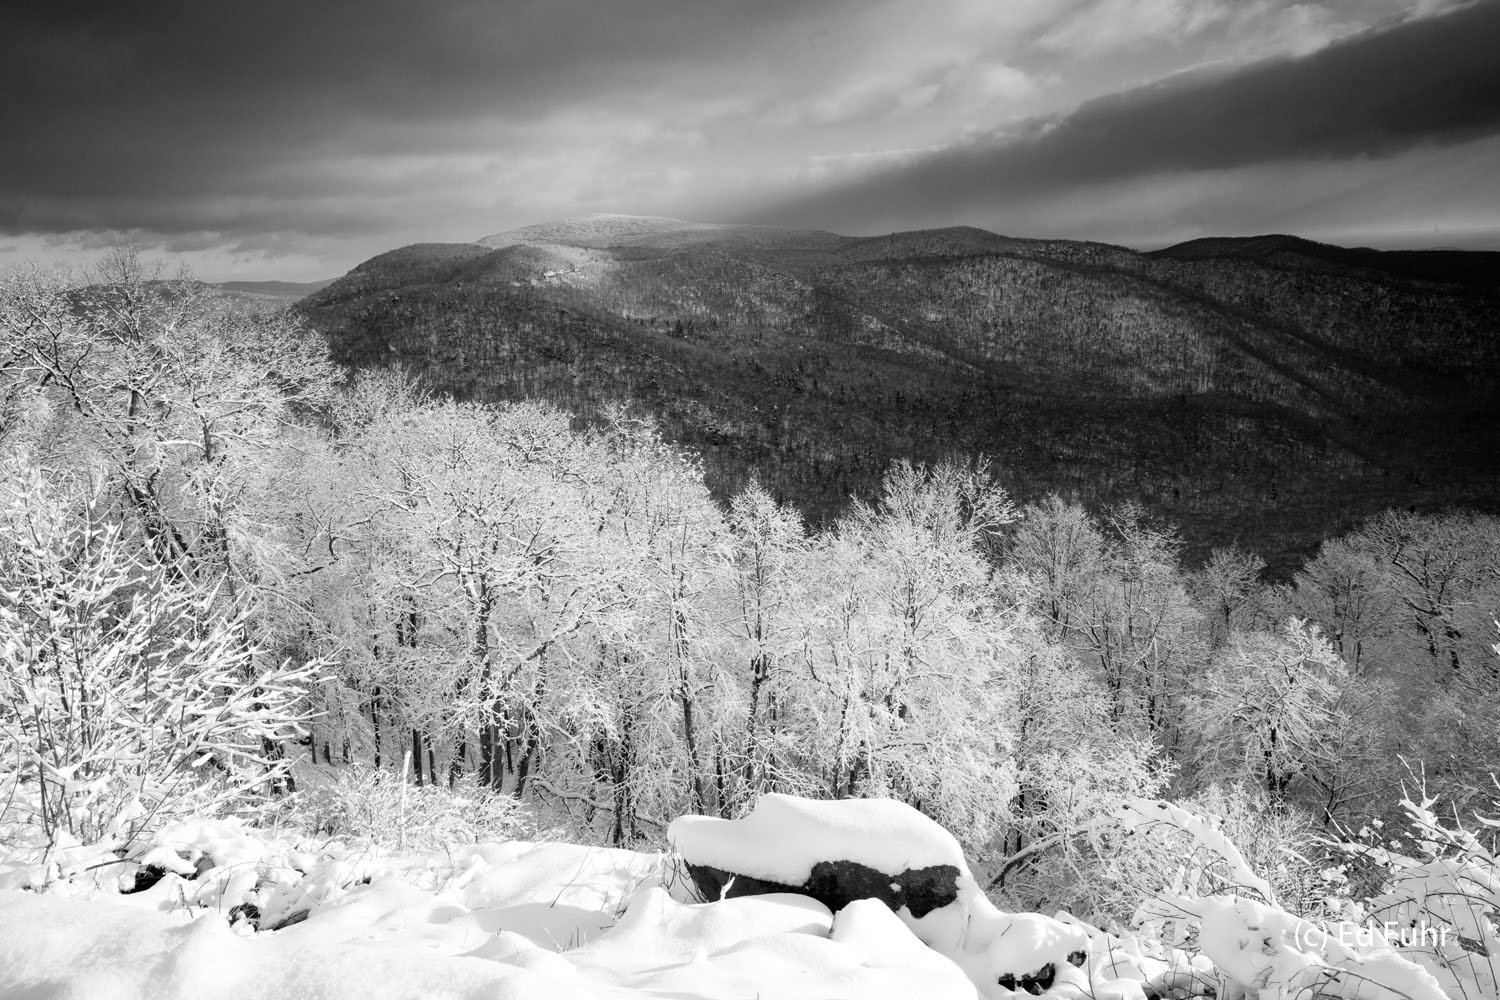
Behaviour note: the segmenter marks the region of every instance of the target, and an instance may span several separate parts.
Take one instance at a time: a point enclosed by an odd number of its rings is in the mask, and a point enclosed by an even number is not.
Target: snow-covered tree
[[[1212,651],[1224,646],[1231,633],[1255,630],[1263,625],[1261,621],[1265,601],[1261,579],[1266,567],[1264,560],[1257,555],[1232,547],[1214,549],[1205,565],[1191,576],[1190,586],[1199,608],[1204,612],[1209,629],[1209,646]]]
[[[742,776],[747,796],[795,783],[795,729],[786,726],[786,716],[795,709],[798,687],[794,665],[806,640],[809,621],[802,598],[808,591],[806,576],[812,572],[806,561],[809,543],[799,515],[787,506],[778,503],[756,482],[732,500],[728,516],[728,569],[733,585],[732,613],[728,628],[734,642],[743,643],[748,681],[745,697]]]
[[[1466,664],[1482,664],[1489,669],[1485,639],[1495,604],[1500,595],[1500,519],[1471,512],[1451,512],[1435,515],[1418,515],[1390,510],[1371,521],[1360,532],[1363,541],[1386,568],[1389,591],[1399,612],[1398,621],[1427,654],[1433,665],[1457,674]]]
[[[982,842],[996,833],[1009,796],[996,793],[1008,783],[1010,739],[998,682],[1023,654],[1012,640],[1017,612],[1002,605],[983,547],[1014,515],[1006,495],[990,482],[986,470],[946,465],[928,469],[898,464],[888,473],[880,503],[859,507],[813,549],[810,559],[821,571],[803,667],[818,693],[808,699],[818,714],[808,720],[809,759],[825,772],[827,795],[895,795]]]
[[[1231,637],[1229,644],[1216,656],[1192,707],[1192,727],[1197,736],[1195,751],[1200,780],[1255,781],[1264,788],[1269,801],[1278,807],[1288,802],[1298,779],[1325,788],[1334,760],[1335,735],[1344,724],[1339,697],[1348,680],[1347,667],[1314,626],[1295,618],[1288,620],[1279,633],[1242,633]]]
[[[1027,656],[1002,681],[1003,722],[1008,728],[1014,780],[995,783],[1011,792],[999,841],[973,852],[979,871],[988,877],[990,888],[1020,906],[1071,905],[1078,914],[1101,913],[1109,908],[1103,900],[1129,895],[1136,884],[1115,870],[1115,858],[1102,856],[1092,832],[1100,821],[1115,814],[1126,801],[1160,794],[1169,776],[1153,743],[1110,723],[1111,702],[1096,680],[1065,649],[1040,642],[1040,632],[1029,641]]]
[[[594,442],[571,431],[564,416],[550,408],[526,405],[497,409],[446,403],[394,414],[368,427],[364,437],[364,504],[369,511],[367,544],[377,544],[395,555],[365,578],[385,636],[369,659],[382,666],[385,691],[400,698],[406,720],[426,729],[444,728],[456,768],[476,749],[482,779],[498,789],[508,776],[522,787],[543,748],[539,733],[549,706],[561,705],[553,683],[574,676],[570,643],[628,601],[619,587],[613,537],[601,533],[590,503],[606,459]]]
[[[1167,749],[1176,746],[1183,700],[1194,666],[1201,660],[1199,614],[1190,601],[1178,562],[1180,543],[1171,530],[1152,524],[1138,505],[1126,504],[1110,509],[1098,525],[1079,507],[1054,499],[1029,507],[1009,551],[1008,568],[1016,578],[1013,584],[1049,626],[1050,635],[1073,649],[1092,666],[1110,701],[1112,722],[1134,727]]]
[[[1106,570],[1106,542],[1102,533],[1084,508],[1052,495],[1023,509],[1007,553],[1006,566],[1026,579],[1034,595],[1031,604],[1039,616],[1047,623],[1050,634],[1060,639],[1067,636],[1084,609],[1091,604]]]
[[[599,736],[599,752],[623,773],[629,771],[634,805],[656,813],[687,807],[699,812],[726,812],[741,763],[729,738],[729,716],[736,692],[720,642],[728,594],[723,570],[726,544],[723,516],[708,494],[698,462],[664,443],[652,425],[616,411],[603,444],[611,459],[601,489],[598,530],[610,536],[619,591],[618,628],[599,633],[601,657],[625,668],[613,674],[615,711]]]
[[[1344,658],[1353,674],[1359,675],[1366,665],[1367,647],[1371,641],[1389,634],[1395,614],[1396,595],[1388,585],[1386,571],[1369,540],[1359,535],[1325,541],[1320,547],[1317,556],[1296,575],[1291,598],[1292,606],[1298,614],[1320,625],[1331,642]]]
[[[177,813],[218,809],[269,789],[286,765],[276,746],[299,733],[306,716],[305,690],[321,665],[268,664],[246,640],[247,622],[222,611],[211,588],[140,556],[139,545],[116,525],[103,520],[97,492],[87,488],[64,489],[13,459],[0,466],[0,783],[6,796],[33,803],[41,829],[55,838],[61,831],[88,842],[107,834],[129,835],[146,824]]]
[[[221,579],[230,591],[255,570],[244,563],[236,540],[259,532],[259,515],[285,429],[310,408],[325,404],[335,376],[324,343],[284,313],[251,310],[214,289],[180,276],[168,280],[128,245],[108,253],[95,273],[80,278],[36,270],[11,272],[0,283],[0,330],[10,346],[4,364],[12,378],[23,378],[45,396],[55,416],[54,429],[37,459],[52,466],[86,467],[103,474],[158,562],[178,573]]]

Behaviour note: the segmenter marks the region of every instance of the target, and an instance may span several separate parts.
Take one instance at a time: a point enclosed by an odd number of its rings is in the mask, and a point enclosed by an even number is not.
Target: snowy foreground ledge
[[[1437,1000],[1446,996],[1429,973],[1389,950],[1354,953],[1278,909],[1234,897],[1171,901],[1179,918],[1197,922],[1201,955],[1104,933],[1066,917],[1001,913],[983,897],[952,835],[910,808],[886,800],[813,801],[769,794],[741,821],[683,817],[669,831],[691,881],[663,856],[566,844],[505,843],[457,848],[432,858],[393,857],[368,849],[270,839],[226,821],[201,821],[165,830],[142,860],[170,871],[146,890],[121,895],[117,864],[36,892],[22,887],[48,874],[29,865],[0,862],[0,949],[0,996],[104,998],[535,998],[539,1000],[635,996],[685,998],[1006,998],[1026,992],[1098,1000],[1135,1000],[1149,996],[1291,996],[1302,990],[1369,1000],[1390,997]],[[81,870],[98,861],[81,848],[53,862]],[[711,902],[695,902],[705,885],[718,887]]]

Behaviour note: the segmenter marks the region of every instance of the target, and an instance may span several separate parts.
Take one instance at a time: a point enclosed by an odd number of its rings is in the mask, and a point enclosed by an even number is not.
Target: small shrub
[[[415,786],[396,773],[358,764],[336,769],[331,780],[303,782],[306,787],[290,799],[280,821],[321,835],[364,841],[388,849],[416,852],[436,851],[447,845],[496,841],[555,839],[555,831],[540,829],[531,808],[514,796],[485,789],[472,777],[451,788],[439,785]]]
[[[266,793],[285,770],[279,744],[301,733],[305,688],[322,667],[268,663],[248,641],[246,620],[223,614],[214,591],[148,561],[118,526],[101,526],[91,505],[46,481],[36,470],[0,463],[0,805],[13,815],[25,812],[50,844],[63,834],[82,844],[108,839],[124,842],[173,816],[216,813]]]
[[[1433,972],[1451,996],[1500,996],[1500,861],[1478,835],[1500,828],[1500,819],[1476,814],[1477,830],[1465,827],[1456,814],[1449,820],[1437,814],[1438,801],[1422,787],[1420,795],[1404,797],[1400,804],[1408,820],[1406,829],[1387,828],[1375,820],[1355,834],[1353,839],[1333,845],[1343,854],[1344,863],[1328,872],[1332,890],[1348,894],[1350,915],[1366,926],[1400,938],[1401,950]],[[1491,809],[1500,808],[1500,798],[1493,798]]]

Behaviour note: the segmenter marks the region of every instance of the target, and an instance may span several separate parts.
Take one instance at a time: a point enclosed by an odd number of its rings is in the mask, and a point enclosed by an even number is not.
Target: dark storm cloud
[[[862,229],[861,222],[937,219],[972,221],[1026,200],[1148,175],[1240,168],[1264,164],[1389,157],[1421,146],[1455,144],[1500,133],[1500,2],[1486,1],[1439,17],[1410,21],[1383,32],[1364,34],[1303,57],[1274,60],[1227,72],[1199,73],[1087,103],[1069,115],[1028,121],[1011,130],[990,134],[809,195],[798,195],[753,213],[758,220]]]
[[[1085,193],[1058,213],[1034,215],[1036,230],[1100,231],[1080,206],[1111,184],[1117,217],[1149,215],[1131,184],[1152,185],[1153,211],[1194,223],[1156,182],[1179,172],[1377,156],[1494,133],[1499,102],[1491,56],[1500,1],[1359,38],[1308,57],[1173,81],[988,134],[972,128],[1062,107],[1143,76],[1227,53],[1280,51],[1286,32],[1308,45],[1394,11],[1431,10],[1431,0],[1341,0],[1337,3],[1219,0],[937,0],[921,5],[902,0],[371,0],[364,3],[179,0],[69,4],[11,0],[0,6],[0,235],[26,248],[124,234],[156,247],[211,247],[268,258],[294,246],[310,267],[344,266],[403,241],[466,238],[547,218],[604,210],[718,219],[734,214],[855,231],[959,222],[993,224],[1020,200],[1039,207]],[[1455,189],[1491,191],[1474,180],[1471,155]],[[1197,205],[1220,204],[1219,189],[1200,185]],[[1279,197],[1280,179],[1245,196]],[[942,146],[962,129],[977,139]]]
[[[111,225],[177,230],[192,223],[181,206],[190,199],[243,199],[338,193],[338,186],[319,165],[348,158],[493,149],[495,127],[520,126],[589,94],[642,102],[660,97],[675,64],[702,58],[706,47],[755,38],[759,25],[797,14],[797,0],[752,4],[690,3],[660,0],[597,4],[581,0],[310,3],[291,0],[237,3],[201,1],[81,4],[11,1],[0,14],[0,129],[5,145],[0,161],[0,230],[41,232]],[[308,221],[295,197],[276,213],[263,206],[249,224],[272,227]],[[478,121],[482,134],[465,134]]]

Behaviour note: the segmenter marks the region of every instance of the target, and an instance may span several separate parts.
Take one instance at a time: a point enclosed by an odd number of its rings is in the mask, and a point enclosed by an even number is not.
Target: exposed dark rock
[[[1035,996],[1039,996],[1051,987],[1055,978],[1055,966],[1049,962],[1035,972],[1018,977],[1008,973],[998,977],[997,984],[1008,990],[1026,993]]]
[[[231,908],[228,914],[228,919],[231,924],[241,921],[247,922],[258,930],[262,915],[259,907],[252,903],[240,903]]]
[[[824,902],[835,911],[856,900],[871,898],[879,899],[894,911],[904,906],[918,919],[929,913],[956,900],[959,871],[954,865],[940,865],[908,870],[892,876],[857,862],[845,861],[832,861],[815,864],[805,891]]]
[[[1052,963],[1048,963],[1031,975],[1021,977],[1021,983],[1026,992],[1035,995],[1040,995],[1050,988],[1055,978],[1055,968]]]
[[[1087,953],[1082,950],[1078,950],[1070,953],[1067,957],[1067,961],[1072,965],[1076,967],[1082,967],[1085,963],[1087,959]]]
[[[723,898],[735,898],[743,896],[779,893],[802,893],[802,888],[729,872],[712,866],[687,863],[688,872],[700,897],[706,901],[713,901]]]
[[[155,865],[146,865],[141,867],[136,871],[134,881],[130,888],[121,890],[121,894],[131,894],[143,891],[152,887],[167,874],[165,869]]]
[[[855,861],[821,861],[815,864],[806,883],[792,886],[728,872],[710,866],[688,863],[688,871],[700,895],[707,900],[762,894],[788,892],[810,896],[836,912],[851,902],[863,899],[879,899],[894,912],[906,907],[914,917],[921,918],[936,909],[954,902],[957,897],[958,869],[952,865],[939,865],[889,874]]]

